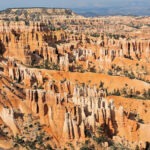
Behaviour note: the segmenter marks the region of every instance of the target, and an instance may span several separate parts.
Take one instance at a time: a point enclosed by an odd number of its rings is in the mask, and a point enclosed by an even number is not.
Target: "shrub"
[[[135,76],[133,72],[130,72],[132,73],[127,76],[131,79],[135,79]]]
[[[116,90],[115,88],[114,91],[112,94],[113,95],[120,96],[121,95],[119,89]]]
[[[92,136],[91,131],[89,129],[85,129],[85,136],[91,138]]]
[[[15,18],[15,21],[19,22],[17,21],[19,21],[19,17],[17,15]]]
[[[109,74],[107,75],[113,75],[112,70],[109,69],[107,73]]]
[[[94,138],[94,142],[95,140],[97,144],[101,144],[108,141],[108,140],[105,136],[101,135],[103,136],[95,137]]]
[[[99,87],[102,88],[103,88],[104,84],[104,82],[100,81],[100,83]]]
[[[94,145],[91,145],[89,140],[86,140],[84,144],[81,145],[83,146],[79,149],[82,150],[94,150],[95,149]]]

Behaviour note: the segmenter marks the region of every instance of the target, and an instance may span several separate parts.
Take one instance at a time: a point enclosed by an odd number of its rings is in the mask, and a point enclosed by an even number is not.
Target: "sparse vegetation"
[[[38,130],[39,127],[41,127],[39,123],[37,122],[33,123],[33,119],[32,121],[30,117],[29,118],[28,122],[26,119],[27,122],[24,122],[24,126],[21,128],[23,129],[21,133],[23,133],[18,135],[18,134],[14,137],[15,136],[10,137],[12,138],[14,147],[27,148],[25,149],[32,150],[36,150],[34,149],[40,150],[44,149],[49,150],[53,150],[49,143],[50,139],[51,141],[51,137],[50,137],[42,130]]]

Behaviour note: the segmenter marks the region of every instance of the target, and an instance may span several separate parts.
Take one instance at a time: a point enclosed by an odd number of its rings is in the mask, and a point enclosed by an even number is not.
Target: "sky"
[[[136,6],[149,7],[150,9],[150,0],[1,0],[0,5],[0,9],[2,10],[7,8],[22,7],[49,7],[66,8],[83,8],[106,7],[121,7]]]

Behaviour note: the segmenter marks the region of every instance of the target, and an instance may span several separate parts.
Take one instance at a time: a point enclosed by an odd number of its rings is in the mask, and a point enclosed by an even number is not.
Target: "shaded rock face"
[[[0,54],[1,56],[5,53],[6,49],[5,46],[1,40],[0,41]]]

